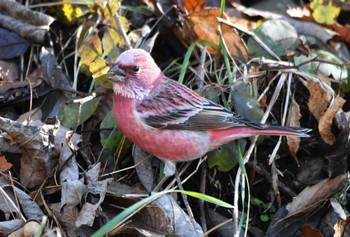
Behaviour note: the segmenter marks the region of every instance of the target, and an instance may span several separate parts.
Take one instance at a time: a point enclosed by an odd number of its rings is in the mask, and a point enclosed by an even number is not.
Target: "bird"
[[[230,110],[201,96],[188,87],[168,77],[163,73],[149,53],[142,49],[129,49],[120,54],[114,63],[110,67],[107,73],[108,79],[112,81],[113,94],[113,112],[117,126],[128,139],[145,151],[157,157],[165,162],[164,174],[169,177],[175,173],[176,162],[188,161],[202,157],[212,150],[216,149],[229,142],[238,139],[259,135],[267,135],[309,137],[310,129],[297,127],[273,126],[255,123]]]

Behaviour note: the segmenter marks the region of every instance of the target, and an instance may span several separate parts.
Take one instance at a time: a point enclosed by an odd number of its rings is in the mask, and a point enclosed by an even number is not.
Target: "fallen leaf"
[[[289,218],[295,215],[302,214],[307,212],[311,212],[328,199],[332,195],[344,186],[346,179],[347,175],[343,174],[338,176],[333,179],[327,178],[312,186],[305,188],[298,196],[294,197],[291,203],[287,204],[286,208],[289,214],[284,218],[279,221],[284,221]]]
[[[348,236],[344,233],[349,231],[346,231],[347,227],[349,224],[350,220],[350,216],[348,217],[344,220],[340,218],[336,223],[333,228],[334,230],[334,235],[332,236],[337,237]]]
[[[182,2],[184,6],[188,13],[193,13],[201,10],[205,8],[206,6],[206,1],[202,0],[182,0]]]
[[[23,186],[27,188],[33,188],[43,183],[45,179],[52,176],[57,159],[56,157],[55,148],[52,141],[52,134],[54,133],[55,127],[50,125],[34,126],[30,125],[26,126],[20,124],[14,121],[0,117],[0,130],[6,132],[16,144],[19,144],[22,154],[21,161],[20,178]]]
[[[147,192],[151,192],[154,188],[156,185],[156,178],[154,174],[154,171],[152,167],[152,163],[150,159],[149,159],[152,155],[149,154],[141,149],[141,148],[134,144],[132,150],[132,154],[134,161],[135,164],[138,164],[135,168],[138,177],[141,183]]]
[[[301,226],[310,221],[310,219],[322,213],[320,209],[325,203],[329,197],[338,191],[343,188],[346,183],[347,179],[347,175],[343,174],[336,177],[332,179],[330,178],[325,179],[312,186],[307,187],[296,196],[290,203],[285,206],[281,207],[276,213],[271,222],[267,231],[267,236],[296,236]]]
[[[12,168],[13,165],[6,160],[5,156],[0,156],[0,172],[5,172]]]
[[[340,132],[337,134],[336,141],[331,145],[324,143],[322,147],[323,156],[328,162],[327,168],[328,172],[328,176],[332,178],[342,174],[346,173],[348,169],[348,158],[350,154],[350,135],[349,137],[350,131],[350,116],[348,112],[347,113],[343,112],[336,113],[336,115],[334,120]]]
[[[343,41],[350,43],[350,25],[348,24],[342,25],[336,22],[332,25],[332,29],[337,32]]]
[[[79,213],[78,208],[76,207],[70,206],[66,206],[62,208],[61,207],[61,203],[50,203],[52,204],[48,204],[49,209],[55,218],[62,223],[63,223],[62,227],[67,235],[68,236],[77,236],[81,233],[81,229],[77,228],[74,221],[77,217]],[[91,236],[92,234],[92,230],[89,231],[91,232],[85,236]]]
[[[299,38],[298,34],[294,27],[287,21],[282,19],[274,19],[263,22],[258,28],[256,28],[253,32],[261,41],[265,43],[267,47],[271,49],[277,56],[284,56],[293,53],[295,49],[299,46],[301,42]],[[272,58],[272,56],[265,51],[256,41],[249,37],[247,44],[249,54],[255,57],[261,57]]]
[[[330,25],[334,23],[338,16],[341,10],[339,6],[333,5],[336,1],[316,0],[312,0],[310,3],[310,8],[313,10],[312,15],[315,21],[321,24],[323,24]]]
[[[18,35],[14,33],[3,28],[0,28],[0,46],[1,48],[0,59],[8,59],[17,57],[23,55],[27,50],[30,45],[29,42],[24,39]]]
[[[203,235],[203,231],[200,225],[196,221],[191,221],[189,215],[181,208],[172,195],[164,195],[158,199],[148,205],[137,213],[132,221],[136,220],[142,223],[142,227],[146,226],[148,230],[149,229],[156,233],[158,232],[165,233],[169,235],[173,235],[187,237],[198,237]],[[153,234],[148,236],[154,236]]]
[[[300,227],[301,235],[301,237],[323,237],[323,235],[319,229],[313,227],[312,225],[308,224],[304,224],[304,225]]]
[[[92,182],[87,185],[87,190],[84,196],[86,200],[82,200],[83,204],[78,216],[75,221],[75,226],[79,227],[83,225],[92,226],[97,215],[98,216],[99,214],[101,209],[101,205],[103,202],[105,198],[108,184],[113,180],[111,179],[107,179],[99,181],[93,182]]]
[[[328,104],[332,97],[328,92],[321,87],[320,83],[309,80],[307,82],[307,87],[310,93],[310,97],[308,102],[308,106],[310,111],[314,116],[317,120],[319,120],[321,116],[325,113],[328,107]]]
[[[41,229],[41,225],[36,221],[30,220],[32,221],[28,221],[24,226],[24,236],[34,236],[38,233],[40,233]]]
[[[332,131],[331,127],[333,123],[333,119],[335,115],[342,107],[345,103],[346,101],[340,97],[336,97],[333,103],[324,114],[320,117],[319,121],[318,128],[320,135],[325,142],[331,145],[335,142],[336,139]]]
[[[189,44],[197,40],[204,40],[219,45],[220,43],[220,36],[218,28],[220,24],[218,23],[217,18],[221,17],[220,8],[211,8],[199,11],[186,16],[183,29],[182,36],[187,44]],[[229,52],[233,57],[238,59],[242,61],[247,61],[248,57],[248,53],[244,44],[241,38],[238,34],[235,29],[222,23],[221,28],[222,35]],[[209,52],[213,53],[216,51],[212,48],[208,48]],[[224,16],[225,20],[228,18]]]
[[[289,126],[296,127],[300,127],[300,120],[302,116],[301,116],[300,112],[300,108],[297,102],[295,101],[294,96],[293,96],[289,110],[286,125]],[[290,152],[294,159],[298,160],[297,159],[296,155],[299,148],[300,142],[300,137],[292,136],[287,136],[287,142],[289,149]]]

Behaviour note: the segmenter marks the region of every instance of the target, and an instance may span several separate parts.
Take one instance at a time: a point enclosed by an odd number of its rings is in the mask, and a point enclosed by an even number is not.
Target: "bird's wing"
[[[193,91],[185,86],[178,83],[172,80],[166,80],[150,97],[145,99],[135,108],[145,123],[150,126],[156,128],[178,129],[197,130],[222,129],[239,126],[249,126],[258,128],[262,128],[259,125],[251,122],[239,115],[231,112],[225,108],[201,97]]]

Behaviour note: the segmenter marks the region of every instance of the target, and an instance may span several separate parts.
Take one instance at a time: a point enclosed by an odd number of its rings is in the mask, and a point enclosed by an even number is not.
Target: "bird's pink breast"
[[[118,127],[123,133],[128,138],[137,145],[149,153],[162,159],[178,161],[183,161],[198,158],[206,154],[210,149],[210,143],[207,132],[180,130],[176,130],[152,128],[144,123],[140,118],[134,108],[134,101],[130,99],[118,95],[114,95],[114,114]]]

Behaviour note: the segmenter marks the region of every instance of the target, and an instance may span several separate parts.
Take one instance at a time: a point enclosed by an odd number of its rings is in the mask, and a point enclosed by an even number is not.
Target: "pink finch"
[[[172,175],[175,169],[174,161],[186,161],[202,157],[209,151],[219,148],[220,146],[233,140],[258,135],[290,135],[302,137],[308,137],[307,133],[309,129],[290,127],[260,125],[247,120],[238,114],[231,112],[222,106],[200,96],[190,89],[183,85],[166,77],[154,61],[150,54],[141,49],[130,49],[121,54],[108,72],[109,79],[113,81],[114,101],[114,114],[117,125],[126,137],[147,152],[165,161],[166,166],[164,171],[166,175]]]

